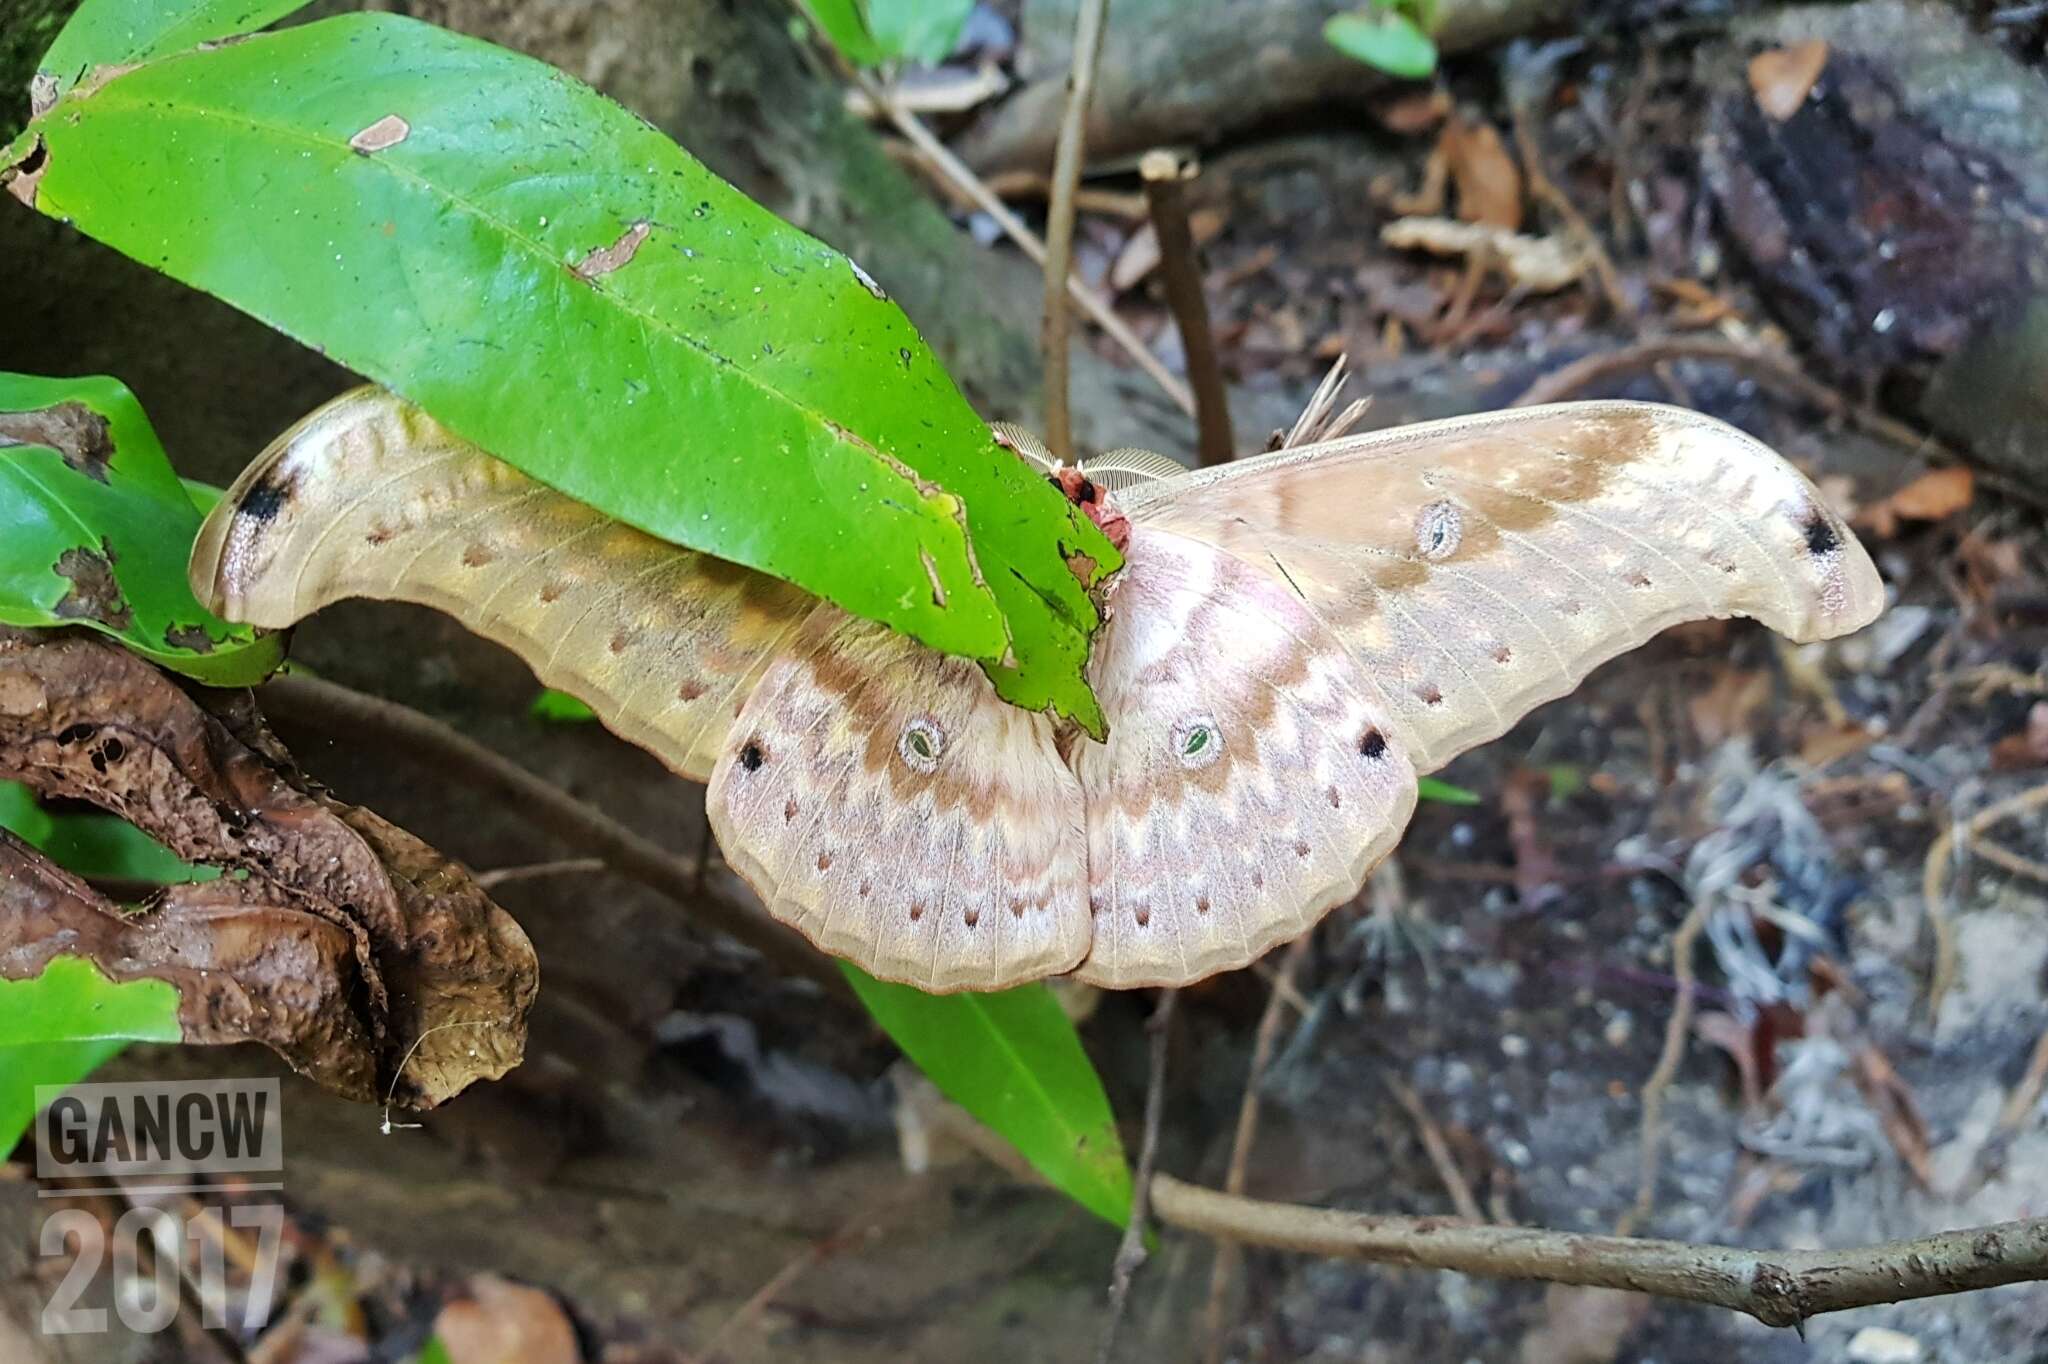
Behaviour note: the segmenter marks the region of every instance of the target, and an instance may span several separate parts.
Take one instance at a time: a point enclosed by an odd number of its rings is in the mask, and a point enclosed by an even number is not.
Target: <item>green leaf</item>
[[[435,1336],[429,1339],[425,1346],[412,1358],[411,1364],[453,1364],[446,1347],[439,1337]]]
[[[1476,792],[1429,776],[1418,778],[1418,794],[1421,799],[1456,805],[1473,806],[1481,803],[1481,798]]]
[[[1094,583],[1121,562],[1102,533],[991,435],[901,313],[846,257],[772,217],[627,111],[537,61],[389,14],[349,14],[147,64],[59,104],[16,141],[16,157],[42,150],[34,205],[136,258],[220,297],[414,400],[455,431],[555,487],[655,535],[784,577],[941,650],[983,660],[1007,700],[1073,716],[1099,733],[1102,716],[1081,675],[1097,615],[1070,561]]]
[[[858,0],[800,0],[812,21],[834,47],[848,60],[861,67],[873,66],[883,59],[883,54],[868,26]]]
[[[86,626],[110,635],[153,662],[216,686],[249,685],[267,676],[281,659],[282,641],[218,619],[192,596],[184,568],[202,516],[173,471],[135,397],[111,378],[45,379],[0,372],[0,623],[29,627]]]
[[[597,718],[593,709],[579,698],[559,690],[547,688],[536,695],[529,708],[529,714],[534,718],[553,723],[584,723],[593,721]]]
[[[0,979],[0,1046],[116,1039],[176,1042],[183,1038],[178,1016],[178,993],[170,983],[152,978],[115,983],[92,962],[76,956],[59,956],[52,958],[39,976],[23,979]]]
[[[32,790],[22,783],[0,780],[0,828],[7,829],[63,867],[85,878],[164,884],[177,884],[218,879],[219,869],[189,863],[127,821],[109,814],[86,813],[51,814],[39,804]]]
[[[841,966],[873,1018],[941,1091],[1011,1143],[1050,1183],[1113,1224],[1122,1225],[1129,1216],[1133,1182],[1106,1094],[1073,1025],[1049,989],[1039,983],[996,993],[929,995],[907,986],[879,981],[843,960]]]
[[[92,67],[129,65],[187,49],[209,41],[253,32],[306,5],[310,0],[84,0],[39,63],[39,73],[54,82],[48,92],[53,95],[71,89]]]
[[[1325,39],[1343,53],[1388,74],[1405,79],[1425,79],[1435,71],[1438,54],[1433,41],[1410,15],[1389,8],[1372,11],[1342,14],[1331,17],[1324,26]]]
[[[941,63],[958,46],[960,35],[973,8],[973,0],[867,0],[867,21],[875,41],[886,56],[928,64]]]
[[[128,1044],[121,1039],[98,1039],[87,1041],[0,1045],[0,1156],[11,1150],[36,1119],[35,1091],[40,1086],[67,1086],[81,1081]]]

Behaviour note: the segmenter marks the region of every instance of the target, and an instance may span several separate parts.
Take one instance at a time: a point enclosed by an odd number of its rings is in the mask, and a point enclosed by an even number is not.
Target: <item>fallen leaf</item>
[[[2048,700],[2032,705],[2021,729],[1998,740],[1992,748],[1992,765],[1995,770],[2017,770],[2048,765]]]
[[[1516,233],[1523,219],[1523,178],[1496,129],[1487,123],[1468,123],[1454,116],[1444,127],[1440,140],[1458,202],[1459,219]]]
[[[1927,1129],[1910,1087],[1875,1044],[1865,1044],[1858,1053],[1853,1078],[1867,1105],[1879,1117],[1883,1131],[1923,1192],[1933,1187],[1933,1174]]]
[[[352,1098],[374,1102],[392,1093],[408,1107],[432,1107],[479,1078],[496,1078],[519,1063],[538,977],[533,951],[523,932],[457,865],[375,815],[310,787],[262,722],[246,692],[186,690],[130,651],[86,632],[0,628],[0,776],[23,781],[44,797],[85,800],[124,818],[188,861],[226,867],[244,875],[162,891],[131,919],[55,866],[11,850],[0,910],[0,976],[34,976],[53,954],[83,951],[117,979],[154,977],[179,987],[181,1025],[189,1041],[264,1041],[304,1073]]]
[[[1704,745],[1712,749],[1731,739],[1749,735],[1753,729],[1753,718],[1770,698],[1771,678],[1765,671],[1728,668],[1721,672],[1711,687],[1689,699],[1688,708],[1693,727]]]
[[[1974,496],[1974,476],[1967,467],[1936,469],[1915,479],[1886,498],[1865,508],[1855,524],[1868,527],[1881,538],[1889,538],[1897,533],[1899,521],[1938,521],[1966,509]]]
[[[1545,1290],[1541,1322],[1522,1339],[1517,1355],[1519,1364],[1606,1364],[1619,1356],[1624,1341],[1646,1318],[1653,1300],[1645,1295],[1617,1290],[1552,1284]]]
[[[1852,722],[1824,723],[1811,728],[1803,737],[1800,750],[1801,760],[1813,768],[1824,767],[1839,759],[1867,748],[1875,741],[1876,736],[1863,725]]]
[[[1511,286],[1534,293],[1551,293],[1568,287],[1584,276],[1589,262],[1581,249],[1558,237],[1534,238],[1491,226],[1437,217],[1403,217],[1383,226],[1381,242],[1400,250],[1420,250],[1434,255],[1474,259],[1503,275]]]
[[[1749,63],[1748,77],[1758,107],[1774,121],[1783,122],[1792,117],[1805,102],[1826,66],[1829,54],[1828,44],[1824,40],[1814,39],[1758,53]]]
[[[1147,222],[1138,228],[1128,239],[1108,272],[1107,282],[1112,292],[1123,293],[1140,283],[1158,267],[1161,257],[1157,234],[1151,223]],[[1212,207],[1193,210],[1188,216],[1190,233],[1197,248],[1204,246],[1221,232],[1227,220],[1222,210]]]
[[[1372,111],[1375,118],[1390,131],[1404,135],[1413,135],[1428,131],[1441,123],[1452,107],[1449,92],[1440,87],[1434,87],[1424,91],[1397,94],[1374,105]]]
[[[447,1302],[436,1318],[434,1332],[451,1364],[582,1364],[573,1327],[555,1299],[546,1292],[487,1274],[478,1274],[469,1281],[470,1297]]]

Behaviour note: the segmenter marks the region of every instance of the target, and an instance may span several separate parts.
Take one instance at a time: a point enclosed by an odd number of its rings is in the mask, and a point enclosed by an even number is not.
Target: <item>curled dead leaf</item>
[[[1783,122],[1791,118],[1806,101],[1825,68],[1829,55],[1829,46],[1824,40],[1814,39],[1758,53],[1748,64],[1748,78],[1758,107],[1773,121]]]
[[[1967,467],[1952,467],[1932,471],[1913,480],[1886,498],[1863,509],[1855,524],[1870,529],[1882,539],[1896,535],[1900,521],[1938,521],[1966,509],[1974,498],[1974,476]]]
[[[246,693],[186,690],[129,651],[86,632],[0,630],[0,775],[24,781],[44,796],[85,800],[128,820],[187,860],[231,868],[247,875],[161,892],[132,923],[57,869],[3,878],[18,897],[0,904],[0,975],[34,974],[56,924],[94,926],[82,940],[105,949],[104,968],[169,980],[181,993],[181,1022],[189,1041],[265,1041],[308,1076],[362,1101],[394,1096],[409,1107],[432,1107],[480,1078],[497,1078],[523,1056],[526,1014],[537,990],[537,964],[524,932],[459,867],[401,829],[310,786],[263,723]]]

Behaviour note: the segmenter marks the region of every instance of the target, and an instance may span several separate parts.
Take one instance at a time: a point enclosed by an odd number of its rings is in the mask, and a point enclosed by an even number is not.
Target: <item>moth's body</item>
[[[722,849],[776,917],[877,975],[937,991],[996,988],[1064,971],[1105,986],[1177,984],[1245,964],[1353,895],[1406,826],[1416,779],[1574,686],[1591,668],[1678,620],[1744,614],[1801,640],[1858,629],[1882,606],[1882,589],[1866,555],[1798,473],[1754,441],[1708,418],[1647,404],[1576,404],[1403,428],[1119,488],[1068,469],[1054,479],[1125,547],[1126,565],[1109,583],[1088,673],[1110,727],[1103,743],[1003,703],[975,663],[940,655],[772,578],[646,537],[527,479],[388,395],[362,390],[316,413],[251,467],[210,520],[193,557],[194,587],[224,615],[278,627],[349,594],[428,601],[519,652],[545,681],[583,696],[613,728],[700,781]]]

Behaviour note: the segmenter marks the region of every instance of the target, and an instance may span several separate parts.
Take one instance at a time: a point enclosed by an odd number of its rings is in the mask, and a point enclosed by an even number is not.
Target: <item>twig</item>
[[[918,119],[896,107],[867,73],[854,71],[853,78],[887,114],[892,124],[933,167],[961,190],[1006,233],[1041,268],[1047,261],[1046,244]],[[1196,411],[1192,393],[1115,313],[1109,304],[1080,280],[1070,276],[1066,285],[1075,302],[1144,371],[1181,410],[1192,416]]]
[[[1460,1218],[1480,1224],[1488,1220],[1453,1157],[1444,1136],[1415,1091],[1397,1076],[1388,1071],[1381,1076],[1383,1081],[1416,1126],[1425,1151],[1439,1179],[1444,1185]]]
[[[1669,360],[1692,360],[1725,363],[1780,391],[1904,448],[1935,458],[1956,458],[1935,439],[1873,409],[1854,403],[1828,386],[1805,375],[1785,356],[1739,344],[1703,337],[1666,337],[1646,340],[1619,350],[1588,355],[1538,378],[1509,406],[1522,407],[1560,401],[1603,381],[1649,368]]]
[[[2007,868],[2038,877],[2041,870],[2029,860],[1998,848],[2003,857],[1989,855],[1989,846],[1978,846],[1976,839],[1993,825],[2048,804],[2048,782],[1991,804],[1961,824],[1952,824],[1931,845],[1923,865],[1923,907],[1935,946],[1935,959],[1929,984],[1928,1012],[1935,1016],[1955,976],[1957,959],[1954,930],[1946,905],[1949,871],[1959,855],[1974,851]]]
[[[1665,1094],[1681,1062],[1694,1011],[1696,984],[1692,951],[1704,926],[1711,902],[1703,898],[1693,905],[1671,939],[1672,967],[1678,988],[1658,1061],[1641,1090],[1642,1119],[1640,1137],[1638,1188],[1633,1204],[1616,1223],[1615,1236],[1625,1237],[1649,1217],[1654,1205],[1657,1174],[1660,1161],[1662,1107]]]
[[[1632,317],[1634,311],[1621,287],[1617,270],[1601,239],[1574,203],[1547,175],[1529,111],[1522,101],[1511,101],[1511,118],[1523,165],[1524,178],[1530,195],[1549,206],[1577,241],[1589,262],[1614,315],[1619,318]]]
[[[1145,1234],[1149,1218],[1149,1199],[1162,1116],[1168,1044],[1178,989],[1163,989],[1147,1026],[1150,1033],[1149,1070],[1143,1129],[1134,1182],[1131,1212],[1113,1265],[1109,1296],[1110,1304],[1097,1355],[1098,1364],[1109,1364],[1121,1320],[1126,1314],[1133,1276],[1146,1260]]]
[[[1183,343],[1188,377],[1194,392],[1197,411],[1199,462],[1205,467],[1228,463],[1233,458],[1235,445],[1229,406],[1189,221],[1184,185],[1198,173],[1193,160],[1164,149],[1149,152],[1140,160],[1139,169],[1160,254],[1160,272],[1167,300]]]
[[[1291,945],[1283,955],[1266,1005],[1257,1026],[1225,1181],[1225,1190],[1233,1196],[1242,1195],[1247,1181],[1248,1161],[1258,1130],[1261,1090],[1277,1041],[1283,1002],[1296,993],[1292,982],[1313,935],[1305,934]],[[1242,1254],[1234,1242],[1218,1245],[1212,1268],[1206,1312],[1207,1356],[1211,1361],[1220,1360],[1224,1339],[1226,1306]]]
[[[322,679],[286,675],[263,685],[256,694],[266,714],[356,740],[367,734],[381,735],[396,750],[495,797],[545,833],[602,861],[609,868],[681,903],[702,925],[725,934],[793,972],[814,979],[837,995],[851,990],[829,960],[746,904],[697,885],[698,868],[435,718],[395,702],[367,695]]]
[[[599,872],[605,870],[606,864],[600,859],[591,857],[558,860],[493,869],[476,873],[473,878],[480,889],[491,890],[507,884],[557,875]]]
[[[1794,1326],[1815,1315],[1858,1307],[1971,1291],[2005,1284],[2048,1279],[2048,1218],[2011,1222],[1858,1248],[1774,1251],[1464,1223],[1454,1219],[1367,1214],[1251,1200],[1187,1184],[1162,1173],[1152,1180],[1152,1206],[1164,1224],[1236,1243],[1397,1265],[1635,1291],[1742,1311],[1771,1326]]]
[[[1041,337],[1044,382],[1045,440],[1054,455],[1065,464],[1075,462],[1069,402],[1068,294],[1075,215],[1075,195],[1084,162],[1087,108],[1092,97],[1109,0],[1082,0],[1076,19],[1073,62],[1067,81],[1066,101],[1058,133],[1047,218],[1044,304]]]

